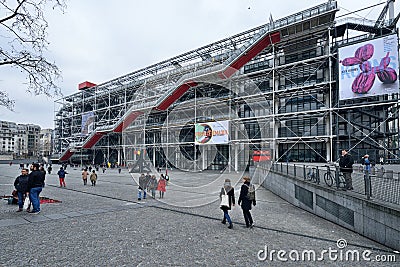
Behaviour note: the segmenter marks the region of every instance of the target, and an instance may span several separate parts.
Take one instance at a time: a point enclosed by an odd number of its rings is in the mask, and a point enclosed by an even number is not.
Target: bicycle
[[[332,186],[334,181],[336,181],[335,174],[334,172],[333,175],[329,165],[327,165],[327,171],[324,175],[324,180],[327,186],[331,187]],[[343,175],[340,171],[339,174],[338,180],[339,184],[338,187],[340,187],[341,183],[343,186],[341,187],[346,188],[346,183]]]
[[[320,183],[319,176],[314,172],[315,168],[309,168],[309,170],[307,174],[306,175],[306,180],[317,183],[318,184]]]

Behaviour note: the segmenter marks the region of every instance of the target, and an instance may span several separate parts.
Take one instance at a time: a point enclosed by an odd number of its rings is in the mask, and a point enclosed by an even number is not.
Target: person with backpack
[[[90,180],[92,184],[92,186],[95,186],[96,185],[97,177],[98,177],[96,173],[95,174],[95,170],[92,170],[92,174],[90,176]]]
[[[21,175],[16,178],[14,182],[14,187],[16,188],[18,196],[18,204],[19,208],[17,211],[17,212],[21,212],[23,210],[23,206],[25,198],[28,197],[28,192],[29,194],[28,187],[28,181],[29,177],[28,170],[24,168],[21,171]]]
[[[247,177],[243,177],[243,181],[244,181],[243,185],[241,186],[240,195],[238,200],[238,204],[241,205],[247,229],[248,228],[252,228],[253,226],[253,220],[250,211],[252,209],[252,205],[256,206],[255,192],[255,188],[254,185],[250,184],[250,177],[245,176]]]
[[[65,187],[66,187],[65,178],[65,176],[67,173],[62,166],[61,168],[60,166],[60,169],[57,173],[59,177],[60,187],[64,186]]]
[[[231,229],[233,228],[233,225],[230,217],[228,211],[231,210],[232,206],[235,206],[235,202],[234,189],[231,185],[231,183],[230,179],[225,179],[224,185],[221,189],[220,196],[221,201],[223,195],[227,195],[228,197],[228,206],[222,205],[220,207],[224,214],[224,217],[222,221],[223,225],[224,223],[225,225],[227,220],[229,224],[228,228]]]

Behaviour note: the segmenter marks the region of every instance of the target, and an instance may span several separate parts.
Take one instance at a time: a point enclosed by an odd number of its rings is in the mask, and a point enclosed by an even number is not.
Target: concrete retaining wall
[[[283,175],[280,173],[271,171],[267,173],[260,171],[254,173],[254,170],[250,170],[254,180],[263,181],[262,185],[271,191],[294,205],[306,210],[351,230],[396,250],[400,250],[400,207],[395,205],[391,205],[373,200],[375,199],[367,200],[364,196],[350,192],[346,192],[330,188],[319,187],[315,184],[298,179],[291,175]]]

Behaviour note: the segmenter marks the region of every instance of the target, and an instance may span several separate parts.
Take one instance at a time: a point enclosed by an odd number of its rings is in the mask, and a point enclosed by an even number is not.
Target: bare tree
[[[44,14],[46,9],[50,7],[54,9],[58,8],[63,12],[66,7],[65,0],[0,0],[0,67],[9,66],[16,68],[27,75],[27,91],[36,95],[43,94],[49,96],[59,95],[61,93],[60,89],[55,82],[60,77],[61,73],[55,63],[48,61],[45,57],[45,52],[48,46],[47,35],[48,24]],[[0,106],[13,110],[15,101],[9,98],[7,91],[11,89],[0,88]]]

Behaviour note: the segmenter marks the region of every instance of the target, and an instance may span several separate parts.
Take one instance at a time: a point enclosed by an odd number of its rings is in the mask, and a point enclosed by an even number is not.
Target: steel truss
[[[347,40],[333,35],[334,19],[337,8],[335,0],[323,4],[197,49],[55,101],[62,106],[56,113],[56,132],[58,139],[58,149],[60,153],[72,148],[94,155],[100,150],[104,156],[103,160],[129,164],[137,160],[139,151],[148,155],[148,160],[158,166],[172,165],[184,169],[191,170],[231,168],[235,170],[243,169],[248,166],[252,150],[271,149],[274,160],[290,160],[301,149],[309,155],[301,159],[308,161],[335,161],[338,149],[347,141],[356,147],[372,145],[364,150],[379,146],[392,146],[397,139],[398,123],[397,96],[382,96],[373,103],[380,107],[372,112],[367,103],[354,103],[354,108],[338,101],[334,63],[337,55],[336,47]],[[233,75],[222,79],[216,75],[221,69],[221,64],[243,54],[256,37],[264,35],[269,31],[279,31],[280,41],[268,46],[251,59]],[[230,120],[230,141],[229,145],[201,146],[193,144],[195,123]],[[84,149],[90,136],[81,136],[82,114],[94,111],[96,132],[91,134],[105,135],[90,150]],[[392,117],[384,122],[386,131],[377,132],[359,124],[360,116],[354,114],[359,111],[373,115],[372,128],[382,122],[383,115],[377,114],[383,110]],[[191,80],[196,82],[189,85],[181,96],[165,109],[157,109],[170,95],[174,94],[177,86]],[[141,113],[126,125],[121,126],[122,133],[113,130],[133,110]],[[355,122],[352,127],[346,125],[343,133],[344,118]],[[360,129],[369,138],[363,138],[362,134],[353,134]],[[372,37],[364,35],[358,41]],[[386,104],[379,102],[388,97]],[[343,113],[353,114],[346,118]]]

